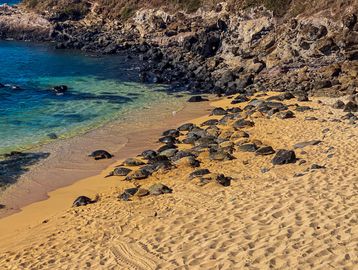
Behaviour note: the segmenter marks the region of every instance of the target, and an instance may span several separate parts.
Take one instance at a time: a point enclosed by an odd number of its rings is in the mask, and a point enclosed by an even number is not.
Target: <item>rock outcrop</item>
[[[70,48],[106,54],[112,54],[124,51],[140,59],[140,78],[143,82],[154,83],[164,83],[196,93],[207,92],[230,95],[269,90],[293,92],[305,99],[311,94],[336,96],[354,93],[357,86],[358,64],[358,27],[357,20],[358,8],[356,4],[329,5],[322,0],[320,4],[320,12],[310,12],[304,2],[299,7],[295,0],[284,18],[276,18],[273,12],[263,7],[256,7],[247,10],[233,11],[227,2],[219,4],[213,9],[200,8],[194,13],[164,11],[160,8],[153,9],[145,8],[133,12],[133,16],[125,20],[106,17],[100,12],[99,3],[94,3],[83,16],[60,18],[50,12],[41,15],[33,13],[22,7],[14,8],[3,6],[0,10],[0,37],[7,38],[44,40],[49,39],[57,42],[57,48]],[[302,7],[302,11],[293,16],[293,8]]]

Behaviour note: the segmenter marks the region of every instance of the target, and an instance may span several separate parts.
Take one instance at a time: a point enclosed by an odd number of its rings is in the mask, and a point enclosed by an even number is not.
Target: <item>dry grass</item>
[[[182,10],[188,12],[195,12],[198,8],[203,7],[210,9],[214,8],[218,3],[226,1],[224,0],[95,0],[96,3],[98,4],[95,11],[103,15],[108,18],[126,19],[131,17],[135,11],[141,8],[162,8],[168,11],[175,11]],[[259,6],[264,6],[273,12],[275,16],[281,17],[286,15],[290,17],[301,14],[305,14],[309,15],[316,12],[328,9],[333,10],[339,10],[344,6],[357,6],[357,0],[226,0],[228,4],[229,9],[233,12],[244,9]],[[79,19],[86,15],[89,11],[89,7],[94,1],[82,0],[24,0],[23,3],[28,8],[41,12],[49,12],[58,14],[71,19]]]

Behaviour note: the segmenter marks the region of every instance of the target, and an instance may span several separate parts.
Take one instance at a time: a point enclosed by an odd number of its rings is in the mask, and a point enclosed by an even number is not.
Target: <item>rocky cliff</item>
[[[126,6],[114,7],[112,12],[100,1],[76,1],[81,9],[77,12],[70,9],[59,10],[59,5],[46,4],[32,6],[31,10],[28,2],[18,8],[0,7],[0,36],[41,40],[52,40],[57,42],[57,48],[72,48],[108,54],[117,53],[124,50],[139,57],[143,63],[141,67],[141,79],[147,82],[166,83],[198,93],[207,92],[230,95],[243,92],[249,93],[260,90],[290,91],[303,96],[310,94],[341,95],[354,92],[358,86],[358,25],[357,21],[358,1],[328,0],[296,1],[238,1],[214,2],[206,5],[190,3],[191,11],[187,6],[178,12],[169,1],[143,4],[143,8],[139,8],[138,1],[133,2],[132,9],[125,12]]]

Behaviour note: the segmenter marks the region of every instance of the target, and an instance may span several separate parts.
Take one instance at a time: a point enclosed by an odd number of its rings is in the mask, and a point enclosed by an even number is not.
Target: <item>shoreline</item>
[[[64,187],[69,186],[85,178],[97,175],[117,161],[132,155],[136,155],[148,147],[153,147],[159,144],[155,141],[165,128],[173,128],[180,123],[190,120],[194,117],[203,115],[210,106],[208,102],[198,103],[188,103],[183,100],[177,113],[173,117],[171,108],[164,108],[166,104],[161,104],[161,110],[158,114],[158,107],[146,108],[136,113],[133,120],[140,117],[149,119],[148,123],[141,121],[140,127],[130,119],[125,123],[120,123],[120,120],[116,120],[112,123],[107,123],[102,126],[89,131],[84,134],[66,139],[61,139],[34,149],[42,153],[48,152],[52,154],[46,159],[41,161],[37,164],[30,166],[30,171],[20,176],[16,183],[12,184],[1,193],[1,203],[7,207],[0,210],[0,219],[10,216],[21,211],[22,208],[31,204],[48,199],[48,193]],[[87,157],[88,154],[97,149],[106,149],[114,155],[113,159],[95,161]],[[152,126],[156,122],[160,122],[157,126]]]

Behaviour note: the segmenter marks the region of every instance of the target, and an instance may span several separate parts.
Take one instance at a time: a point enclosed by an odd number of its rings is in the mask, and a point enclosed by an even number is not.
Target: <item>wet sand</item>
[[[98,174],[104,169],[116,161],[132,155],[136,155],[142,151],[157,145],[157,139],[163,130],[176,127],[180,123],[198,116],[204,115],[210,106],[208,102],[198,103],[186,103],[183,99],[176,104],[168,103],[161,106],[150,108],[144,108],[140,111],[131,113],[124,121],[115,121],[97,129],[91,131],[83,135],[50,143],[32,151],[36,152],[51,153],[48,158],[31,167],[29,171],[22,175],[17,182],[6,189],[0,196],[0,202],[7,207],[0,210],[0,218],[16,213],[23,207],[32,203],[48,198],[48,193],[59,188],[70,185],[76,181]],[[95,161],[87,155],[96,149],[103,149],[108,150],[115,157],[111,159]]]

